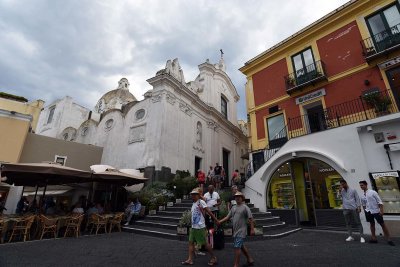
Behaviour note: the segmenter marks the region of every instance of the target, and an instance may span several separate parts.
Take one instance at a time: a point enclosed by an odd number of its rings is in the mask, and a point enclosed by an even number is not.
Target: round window
[[[111,129],[113,127],[114,121],[113,119],[110,119],[106,121],[105,126],[106,129]]]
[[[143,109],[141,109],[137,111],[135,116],[137,120],[138,120],[142,119],[145,115],[145,110]]]

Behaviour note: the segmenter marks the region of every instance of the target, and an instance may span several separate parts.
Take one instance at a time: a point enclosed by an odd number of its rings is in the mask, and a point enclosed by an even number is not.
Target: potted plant
[[[157,204],[154,198],[150,200],[148,205],[149,207],[149,215],[156,215]]]
[[[181,235],[188,235],[189,231],[189,229],[191,226],[191,219],[192,215],[190,210],[186,210],[188,211],[183,212],[182,216],[180,219],[177,229],[177,233]]]
[[[367,94],[363,96],[363,98],[368,105],[372,106],[375,110],[377,116],[387,115],[389,112],[389,108],[391,104],[391,100],[390,100],[389,96],[385,95],[378,91],[376,91]]]

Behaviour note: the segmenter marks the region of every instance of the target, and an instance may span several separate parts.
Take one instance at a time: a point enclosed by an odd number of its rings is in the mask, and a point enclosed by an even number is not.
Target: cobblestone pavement
[[[187,258],[187,242],[169,240],[127,233],[113,233],[104,235],[82,237],[77,239],[73,238],[5,244],[0,245],[0,266],[111,266],[180,266],[180,262]],[[307,231],[302,231],[280,239],[249,242],[247,244],[256,262],[256,266],[382,266],[386,267],[395,266],[400,266],[400,239],[394,239],[398,246],[390,247],[381,237],[378,244],[361,244],[357,242],[345,242],[346,235],[342,233],[335,233]],[[219,261],[218,266],[232,266],[233,253],[232,244],[226,244],[225,249],[216,251]],[[200,256],[195,259],[195,266],[207,266],[208,256]],[[244,257],[241,263],[245,263]]]

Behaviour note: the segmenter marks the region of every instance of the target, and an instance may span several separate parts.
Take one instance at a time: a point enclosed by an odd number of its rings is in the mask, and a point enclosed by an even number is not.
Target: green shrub
[[[190,210],[186,210],[188,211],[183,212],[181,219],[180,217],[179,226],[182,227],[191,227],[191,219],[192,215]]]
[[[197,187],[197,181],[194,177],[190,176],[183,176],[190,174],[189,172],[181,171],[177,171],[175,176],[172,181],[167,184],[166,188],[174,193],[175,198],[181,198],[185,195],[189,194],[193,188]]]

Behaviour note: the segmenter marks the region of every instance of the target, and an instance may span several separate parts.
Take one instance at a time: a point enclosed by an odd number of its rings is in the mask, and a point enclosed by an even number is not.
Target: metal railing
[[[318,112],[311,113],[288,119],[288,132],[289,138],[293,138],[310,134],[359,122],[375,118],[384,115],[390,114],[398,111],[396,107],[395,102],[388,90],[383,91],[372,91],[363,95],[358,98],[336,105],[329,107]]]
[[[285,76],[284,76],[286,88],[287,92],[297,89],[326,78],[325,66],[323,61],[315,61],[315,62],[303,68]]]
[[[283,147],[289,139],[298,137],[347,125],[367,120],[394,113],[399,112],[395,100],[390,92],[390,89],[383,91],[376,89],[366,92],[358,98],[336,105],[327,108],[320,111],[288,119],[288,124],[271,139],[263,151],[264,153],[264,160],[263,164],[258,164],[251,160],[246,167],[246,180],[250,178],[257,170],[277,153],[281,147]]]
[[[379,33],[372,36],[361,41],[361,44],[363,52],[363,56],[367,59],[373,58],[375,56],[385,51],[391,50],[400,45],[400,23],[394,26]]]

